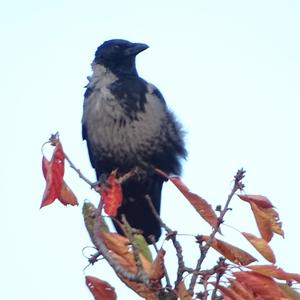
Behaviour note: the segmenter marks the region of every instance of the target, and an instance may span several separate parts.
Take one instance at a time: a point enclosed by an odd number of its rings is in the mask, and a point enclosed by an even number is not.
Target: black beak
[[[148,47],[149,49],[149,46],[145,44],[139,43],[132,43],[130,47],[129,48],[125,50],[125,55],[130,56],[134,55],[134,56],[143,51],[147,49]]]

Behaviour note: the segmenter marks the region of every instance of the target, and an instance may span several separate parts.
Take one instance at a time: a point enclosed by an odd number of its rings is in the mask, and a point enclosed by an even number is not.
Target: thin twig
[[[221,278],[222,277],[224,273],[217,273],[215,286],[214,287],[211,297],[212,300],[215,300],[217,296],[217,293],[219,285]]]
[[[177,240],[176,238],[177,232],[170,229],[162,220],[156,210],[149,195],[146,195],[145,197],[150,207],[152,212],[161,225],[161,227],[165,229],[167,233],[167,238],[171,239],[171,240],[176,251],[177,259],[178,259],[178,263],[177,278],[175,282],[175,287],[182,281],[183,275],[186,269],[183,258],[182,249],[181,245],[180,244]]]
[[[167,269],[165,266],[165,264],[163,264],[164,271],[166,282],[166,287],[169,288],[167,287],[172,287],[171,284],[170,279],[168,274]],[[149,235],[149,240],[151,241],[156,253],[157,254],[158,254],[158,250],[159,251],[156,244],[155,238],[152,234],[150,237]]]
[[[75,170],[75,171],[79,176],[82,179],[89,185],[90,185],[91,188],[96,190],[95,185],[94,183],[90,181],[87,177],[85,177],[82,173],[73,163],[69,158],[65,152],[64,154],[65,158],[68,162],[71,168]]]
[[[239,169],[234,177],[234,185],[228,197],[224,207],[221,211],[218,219],[218,223],[217,225],[213,230],[204,246],[203,246],[201,242],[200,243],[200,249],[201,253],[200,257],[197,262],[196,269],[195,267],[195,272],[192,276],[191,281],[189,287],[189,294],[192,295],[194,294],[194,289],[198,276],[200,269],[209,249],[210,249],[211,245],[216,234],[219,230],[220,226],[224,221],[224,217],[228,209],[231,200],[235,194],[238,190],[242,190],[244,187],[243,183],[240,181],[244,178],[245,174],[245,170],[241,169],[240,170]]]

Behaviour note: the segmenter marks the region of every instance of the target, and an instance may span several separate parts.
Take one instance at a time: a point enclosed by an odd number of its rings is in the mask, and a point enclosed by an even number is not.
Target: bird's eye
[[[121,48],[120,47],[119,45],[113,45],[113,49],[117,50]]]

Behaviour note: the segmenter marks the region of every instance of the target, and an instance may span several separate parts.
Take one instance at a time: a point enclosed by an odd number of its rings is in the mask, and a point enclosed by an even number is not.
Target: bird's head
[[[118,39],[113,39],[105,42],[100,46],[98,48],[95,55],[94,63],[103,65],[117,75],[122,74],[136,74],[135,62],[135,58],[137,54],[143,51],[149,47],[145,44],[139,43],[132,43],[126,40]]]

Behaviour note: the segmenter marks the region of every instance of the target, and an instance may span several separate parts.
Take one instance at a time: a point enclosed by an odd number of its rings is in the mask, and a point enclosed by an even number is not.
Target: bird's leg
[[[103,185],[107,185],[107,183],[108,175],[104,173],[102,173],[99,177],[98,181],[95,182],[91,185],[93,189],[97,189],[99,186]]]
[[[153,177],[156,172],[154,168],[148,164],[144,163],[146,164],[139,165],[141,166],[136,166],[133,170],[134,174],[135,173],[137,180],[143,181],[146,178]]]

